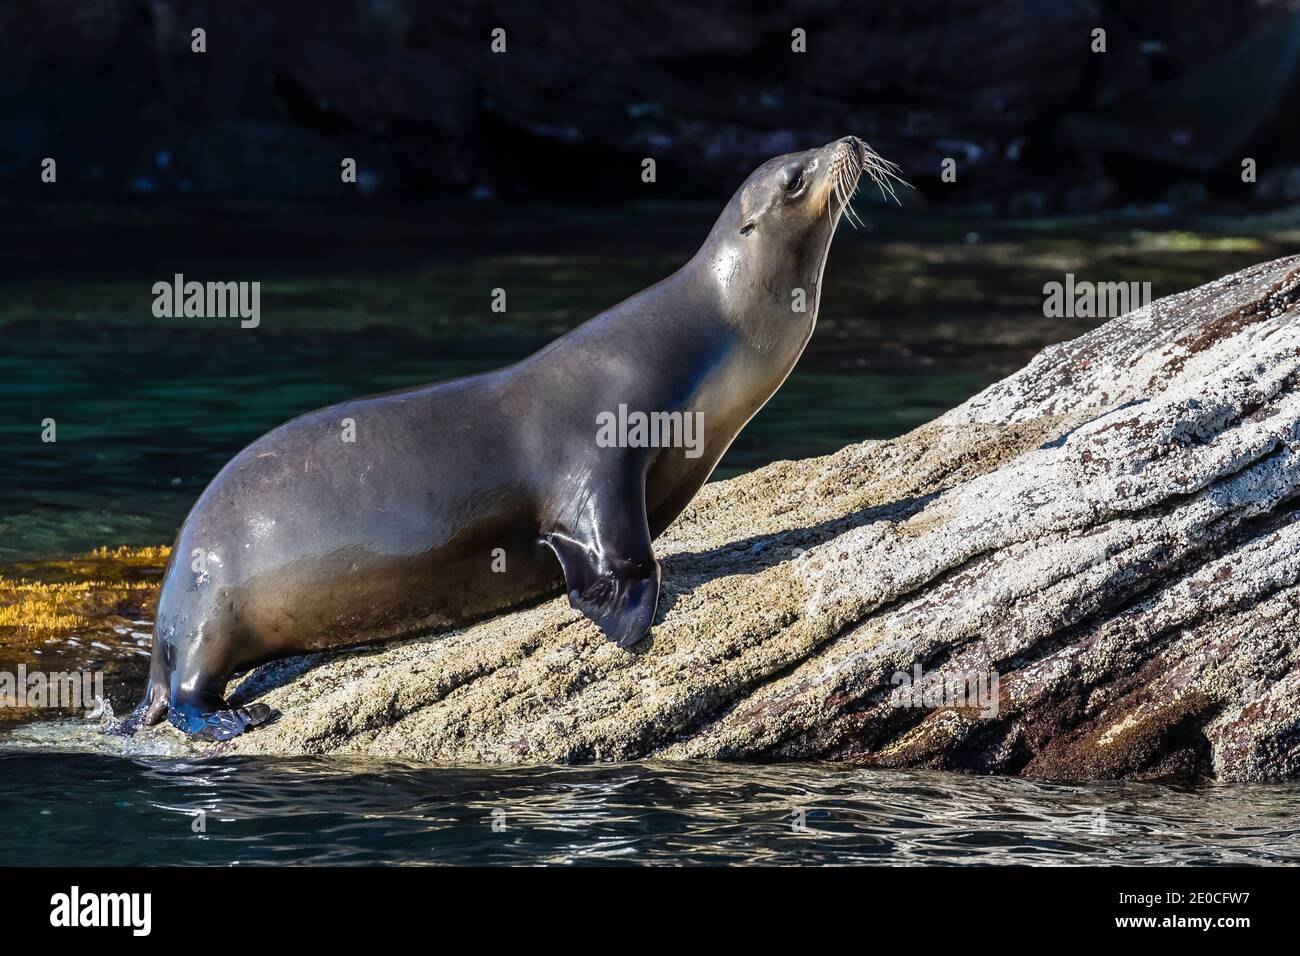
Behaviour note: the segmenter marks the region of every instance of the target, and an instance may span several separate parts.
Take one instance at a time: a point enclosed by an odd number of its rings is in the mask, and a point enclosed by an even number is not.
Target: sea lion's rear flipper
[[[182,703],[173,705],[168,714],[168,720],[184,733],[206,739],[220,741],[229,739],[242,733],[249,728],[266,722],[271,716],[271,709],[263,703],[255,703],[239,708],[226,708],[204,712],[197,706]]]
[[[200,669],[197,674],[173,674],[171,681],[171,699],[167,714],[168,721],[185,734],[215,741],[227,740],[271,719],[271,710],[266,704],[255,703],[239,708],[233,707],[221,696],[230,674],[222,667],[220,674],[214,675]],[[198,658],[191,658],[189,663],[199,668]]]
[[[609,486],[583,509],[573,528],[544,534],[541,540],[553,550],[562,565],[570,604],[599,626],[603,633],[620,647],[629,648],[645,636],[653,622],[659,596],[660,572],[652,547],[644,503],[644,479],[612,484],[630,486],[622,495]]]

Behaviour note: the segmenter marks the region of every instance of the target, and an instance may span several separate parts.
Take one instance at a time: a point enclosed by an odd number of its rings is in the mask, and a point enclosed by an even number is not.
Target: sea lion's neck
[[[683,269],[695,289],[704,290],[717,303],[718,313],[749,350],[754,360],[771,369],[777,378],[773,390],[780,385],[802,353],[814,330],[819,306],[822,274],[829,237],[808,236],[806,248],[773,248],[773,241],[742,237],[719,221],[705,244]]]
[[[745,425],[780,388],[800,358],[813,333],[819,307],[822,256],[806,256],[807,250],[790,249],[787,256],[756,257],[757,243],[732,242],[729,236],[717,237],[716,232],[675,277],[696,306],[708,301],[715,306],[711,310],[727,327],[734,346],[717,359],[700,398],[709,420],[707,457],[715,463]],[[813,263],[800,268],[797,263]]]

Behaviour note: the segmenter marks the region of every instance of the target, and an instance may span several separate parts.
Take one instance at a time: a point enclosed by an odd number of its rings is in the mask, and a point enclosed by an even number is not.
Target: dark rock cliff
[[[1026,2],[1022,0],[920,0],[837,4],[604,0],[600,3],[316,0],[86,0],[73,5],[13,0],[0,7],[0,191],[37,191],[41,158],[56,157],[63,194],[397,195],[450,193],[555,197],[643,196],[639,160],[652,155],[660,165],[654,196],[719,195],[763,158],[854,132],[897,161],[932,203],[987,201],[1012,212],[1095,208],[1146,190],[1160,195],[1189,176],[1231,192],[1244,149],[1260,162],[1260,179],[1293,162],[1297,24],[1284,4],[1254,0]],[[358,159],[359,187],[342,187],[339,172],[344,155]],[[949,156],[959,162],[957,182],[940,183],[940,162]],[[494,27],[506,30],[507,52],[494,55],[488,44]],[[191,53],[190,31],[206,29],[207,52]],[[1092,29],[1107,30],[1107,53],[1091,52]],[[807,53],[791,53],[791,30],[806,30]],[[1249,98],[1209,94],[1244,89]]]

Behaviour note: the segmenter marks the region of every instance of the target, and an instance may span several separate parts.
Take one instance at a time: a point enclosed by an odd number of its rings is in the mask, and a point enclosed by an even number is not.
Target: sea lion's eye
[[[795,191],[801,187],[803,183],[803,169],[800,167],[787,167],[783,172],[783,187],[787,192],[791,192]]]

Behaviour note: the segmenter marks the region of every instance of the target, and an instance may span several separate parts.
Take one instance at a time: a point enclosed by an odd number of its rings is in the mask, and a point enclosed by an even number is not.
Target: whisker
[[[847,165],[841,168],[840,174],[842,178],[840,183],[842,200],[842,210],[853,228],[865,227],[860,217],[852,206],[851,201],[858,187],[862,170],[862,162],[854,150],[849,156],[853,167],[851,171]]]
[[[855,230],[858,228],[850,201],[850,188],[848,183],[844,178],[847,171],[842,169],[836,183],[836,191],[840,201],[840,211]]]
[[[872,162],[867,169],[868,175],[880,190],[883,195],[887,194],[901,205],[901,201],[898,197],[891,180],[909,188],[913,187],[894,171],[899,168],[892,163],[886,166],[880,162]],[[880,157],[872,157],[877,161]]]
[[[898,205],[902,204],[892,183],[896,182],[911,189],[913,187],[900,176],[901,166],[883,158],[873,149],[859,139],[858,159],[862,169],[881,192],[882,197],[892,198]]]
[[[837,211],[837,215],[843,216],[847,201],[845,196],[844,167],[841,162],[837,164],[833,172],[832,183],[832,190],[834,198],[838,202]]]
[[[861,227],[865,227],[862,221],[851,204],[851,202],[846,202],[845,207],[846,217],[855,230]]]

